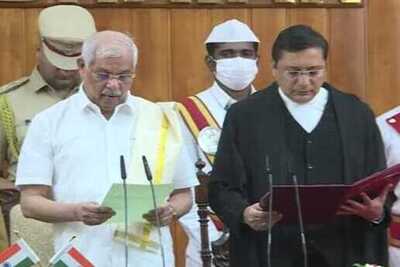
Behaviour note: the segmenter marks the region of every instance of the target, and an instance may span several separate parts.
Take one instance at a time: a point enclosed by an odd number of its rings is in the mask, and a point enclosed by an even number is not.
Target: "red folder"
[[[303,220],[304,224],[322,224],[330,222],[334,220],[339,207],[349,199],[359,199],[360,193],[365,192],[371,198],[376,198],[388,184],[396,185],[400,179],[400,163],[384,170],[373,174],[350,185],[338,184],[299,185],[299,194],[302,211]],[[272,209],[277,211],[283,214],[283,219],[278,223],[287,224],[298,224],[298,213],[296,205],[295,185],[273,185],[273,200]],[[268,193],[260,199],[260,205],[268,211],[269,199]]]

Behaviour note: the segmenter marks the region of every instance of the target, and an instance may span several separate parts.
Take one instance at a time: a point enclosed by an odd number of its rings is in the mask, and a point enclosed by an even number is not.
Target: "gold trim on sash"
[[[176,109],[176,103],[158,103],[156,104],[146,100],[138,98],[137,107],[137,119],[132,134],[133,142],[128,174],[127,182],[133,184],[148,184],[144,170],[142,160],[142,155],[146,156],[151,170],[153,174],[153,184],[166,184],[173,183],[173,177],[177,159],[181,149],[182,141],[179,126],[179,115]],[[154,250],[153,243],[158,245],[159,241],[154,226],[147,222],[135,222],[129,226],[129,232],[131,240],[138,248],[146,250]],[[117,239],[123,232],[119,225],[114,235]]]
[[[221,129],[221,126],[217,122],[207,107],[200,98],[195,96],[191,96],[187,98],[193,102],[198,111],[205,119],[209,126],[216,128]],[[197,139],[199,134],[201,130],[199,126],[195,122],[192,115],[185,105],[179,102],[178,108],[187,127],[191,133],[197,144]],[[212,165],[216,156],[208,154],[203,151],[203,153],[206,157],[210,164]]]

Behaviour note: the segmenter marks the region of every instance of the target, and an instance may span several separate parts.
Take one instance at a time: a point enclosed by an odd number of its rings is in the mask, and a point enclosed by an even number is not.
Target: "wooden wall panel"
[[[400,85],[397,70],[400,61],[399,46],[400,2],[396,0],[368,0],[364,8],[345,9],[301,8],[278,9],[262,8],[230,8],[195,9],[119,8],[91,8],[99,30],[112,29],[133,33],[140,50],[138,71],[134,92],[153,100],[179,99],[183,96],[194,93],[209,85],[211,77],[203,62],[204,50],[203,41],[213,25],[226,19],[236,17],[250,24],[262,41],[260,49],[260,72],[255,83],[257,88],[261,88],[271,81],[270,62],[270,47],[278,31],[286,26],[298,23],[309,24],[322,32],[330,40],[331,50],[329,61],[329,80],[334,84],[366,99],[374,108],[379,113],[397,104],[400,100],[400,91],[394,89]],[[7,8],[0,10],[1,21],[0,32],[4,39],[0,46],[2,57],[0,75],[0,83],[3,84],[24,75],[29,74],[36,61],[35,53],[38,43],[37,34],[37,19],[39,8]]]
[[[132,9],[132,32],[139,49],[139,59],[133,92],[138,95],[156,101],[167,100],[171,99],[171,53],[170,30],[170,18],[168,9]]]
[[[271,50],[273,41],[281,30],[286,27],[286,15],[287,11],[284,9],[253,9],[252,14],[252,26],[253,30],[261,41],[259,49],[259,53],[260,57],[259,62],[259,72],[255,81],[254,86],[258,89],[262,89],[264,88],[273,81],[272,72],[272,65]]]
[[[365,48],[365,44],[366,40],[364,26],[365,25],[364,12],[362,9],[330,9],[330,39],[329,68],[329,75],[330,81],[333,81],[335,86],[340,89],[357,95],[360,97],[365,99],[366,83],[366,77],[365,73],[366,69]]]
[[[119,31],[131,34],[132,36],[132,14],[131,10],[127,9],[103,8],[97,8],[89,10],[95,18],[96,27],[98,31],[111,30]]]
[[[24,12],[24,49],[25,50],[21,51],[25,62],[24,61],[25,66],[24,73],[28,74],[33,68],[36,64],[36,52],[39,46],[39,34],[37,24],[37,20],[40,10],[38,9],[25,9]]]
[[[293,9],[288,9],[287,16],[287,25],[300,24],[306,24],[311,26],[315,29],[321,33],[327,38],[329,39],[329,29],[328,25],[329,21],[329,13],[328,9],[320,8],[297,8]]]
[[[368,41],[367,46],[368,55],[367,86],[367,99],[372,105],[378,114],[390,108],[400,104],[400,15],[400,1],[396,0],[387,0],[383,1],[377,0],[368,0],[368,15],[367,19],[368,27]]]
[[[25,68],[26,70],[25,61],[24,47],[26,40],[26,35],[24,21],[24,11],[21,9],[13,9],[0,9],[0,31],[2,38],[2,42],[0,42],[0,56],[2,63],[2,67],[0,70],[0,74],[1,80],[5,82],[13,80],[25,74]]]
[[[175,9],[171,11],[171,41],[172,45],[171,56],[172,86],[172,97],[175,99],[181,99],[186,96],[194,94],[208,87],[212,82],[212,75],[206,66],[204,59],[206,52],[204,42],[210,32],[211,24],[211,20],[207,9],[190,10],[184,9]]]

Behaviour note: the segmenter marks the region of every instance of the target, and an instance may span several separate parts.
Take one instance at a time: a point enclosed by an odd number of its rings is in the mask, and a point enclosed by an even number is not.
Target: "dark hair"
[[[318,32],[313,29],[309,26],[305,25],[295,25],[287,28],[281,31],[275,41],[272,47],[272,58],[276,64],[282,56],[282,51],[292,52],[296,52],[304,50],[310,48],[321,48],[325,61],[327,58],[329,49],[327,40]]]
[[[222,44],[225,44],[223,43],[206,43],[206,47],[208,55],[212,57],[214,57],[214,53],[216,48],[217,47]],[[258,51],[258,43],[256,42],[252,42],[253,45],[255,50]]]

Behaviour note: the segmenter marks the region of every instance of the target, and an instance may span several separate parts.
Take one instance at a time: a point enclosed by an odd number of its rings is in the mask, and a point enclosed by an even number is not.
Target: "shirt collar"
[[[321,86],[319,92],[315,95],[313,99],[312,98],[309,102],[303,103],[299,103],[295,102],[288,97],[286,95],[279,86],[279,94],[285,105],[288,109],[295,108],[304,107],[315,108],[313,109],[323,110],[325,107],[328,100],[328,90]]]
[[[83,83],[81,83],[79,87],[79,90],[77,94],[78,100],[78,105],[79,109],[84,110],[89,109],[96,110],[100,112],[100,108],[94,103],[89,99],[83,87]],[[128,90],[128,94],[125,102],[117,106],[115,110],[115,113],[122,111],[125,111],[133,113],[135,108],[135,97],[131,95],[131,94]]]
[[[34,86],[30,87],[33,88],[34,92],[37,92],[45,88],[49,88],[49,86],[45,81],[38,70],[37,67],[35,67],[30,76],[30,83]]]
[[[237,102],[237,100],[236,100],[230,96],[218,85],[216,81],[215,80],[210,90],[211,93],[217,102],[220,107],[226,110],[233,104]],[[252,94],[257,91],[255,89],[252,84],[250,94]]]
[[[30,76],[30,83],[34,86],[30,87],[34,90],[35,93],[41,92],[39,91],[44,90],[52,91],[53,93],[52,95],[60,99],[63,99],[69,96],[74,94],[78,91],[78,87],[75,88],[70,91],[66,96],[60,97],[60,95],[56,94],[54,89],[48,84],[46,82],[40,73],[37,67],[35,67]]]

